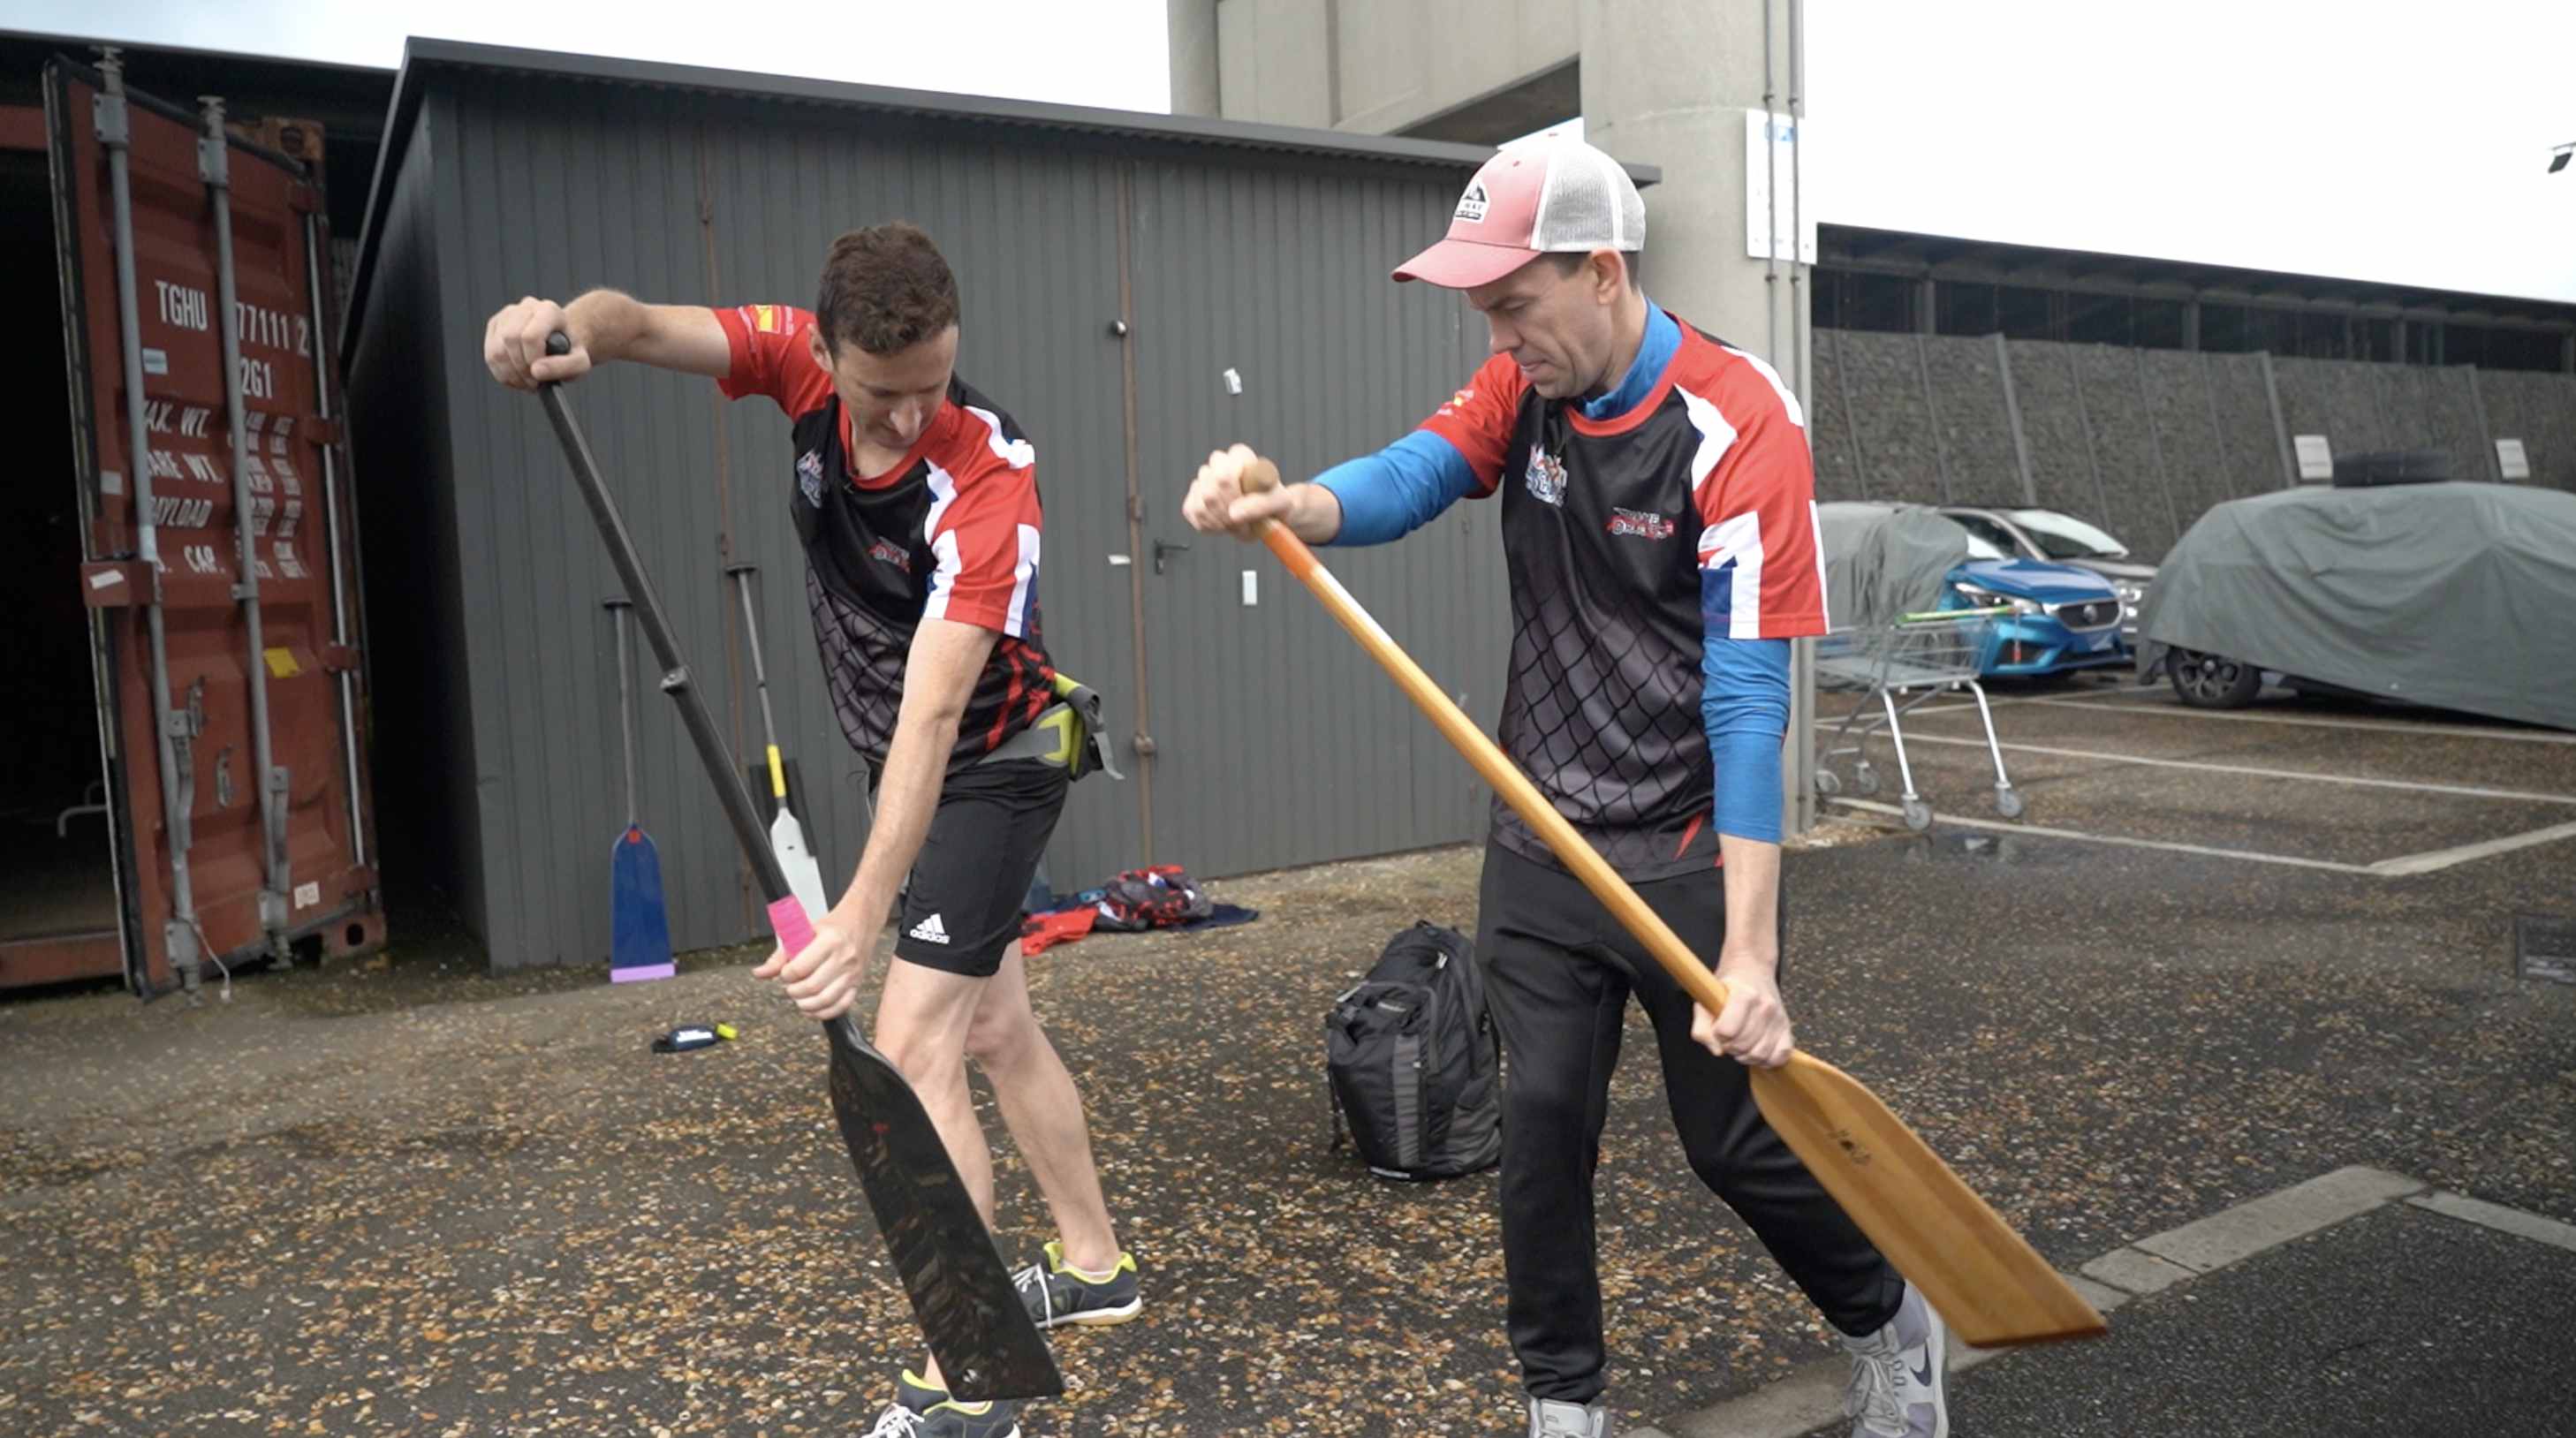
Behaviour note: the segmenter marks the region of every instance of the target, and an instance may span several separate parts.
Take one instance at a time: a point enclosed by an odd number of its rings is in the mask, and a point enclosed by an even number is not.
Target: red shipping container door
[[[59,60],[47,68],[45,121],[70,420],[69,474],[23,476],[23,483],[66,487],[79,552],[73,564],[92,672],[80,676],[97,734],[85,755],[54,739],[55,785],[89,790],[53,820],[58,848],[47,865],[14,864],[13,888],[49,872],[53,933],[0,933],[0,986],[119,971],[140,994],[196,986],[211,962],[340,955],[381,943],[383,929],[366,774],[366,715],[353,496],[328,319],[331,247],[318,192],[303,164],[228,133],[219,104],[186,109],[124,90],[112,57],[98,70]],[[62,556],[41,553],[19,567],[53,575]],[[59,689],[60,670],[30,679]]]

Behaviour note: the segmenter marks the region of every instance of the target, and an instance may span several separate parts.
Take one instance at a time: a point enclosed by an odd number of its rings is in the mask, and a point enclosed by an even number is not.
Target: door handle
[[[1172,553],[1185,552],[1190,548],[1189,544],[1172,542],[1157,538],[1152,545],[1153,567],[1158,575],[1165,573],[1166,558]]]

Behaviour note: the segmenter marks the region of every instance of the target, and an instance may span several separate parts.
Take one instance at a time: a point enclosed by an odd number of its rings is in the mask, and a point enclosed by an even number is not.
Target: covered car
[[[2496,483],[2442,482],[2291,490],[2218,504],[2202,516],[2167,555],[2142,610],[2141,674],[2165,668],[2184,703],[2234,708],[2252,701],[2268,672],[2302,686],[2328,686],[2386,699],[2576,730],[2576,494]]]

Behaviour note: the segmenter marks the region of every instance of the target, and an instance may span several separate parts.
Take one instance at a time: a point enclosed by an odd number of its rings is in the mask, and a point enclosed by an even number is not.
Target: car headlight
[[[2124,581],[2115,581],[2113,587],[2115,594],[2126,605],[2133,607],[2142,601],[2145,591],[2143,585],[2137,583]]]
[[[1964,583],[1956,586],[1959,593],[1975,607],[2008,606],[2016,616],[2030,616],[2042,613],[2042,606],[2029,599],[2007,596],[1982,587]]]

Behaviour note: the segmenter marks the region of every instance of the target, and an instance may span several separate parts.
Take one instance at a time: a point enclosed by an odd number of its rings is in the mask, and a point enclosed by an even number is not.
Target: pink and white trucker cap
[[[1396,282],[1419,280],[1461,290],[1493,283],[1544,252],[1641,251],[1646,226],[1643,201],[1623,168],[1606,153],[1581,141],[1558,138],[1499,152],[1478,171],[1460,198],[1446,237],[1392,272]]]

